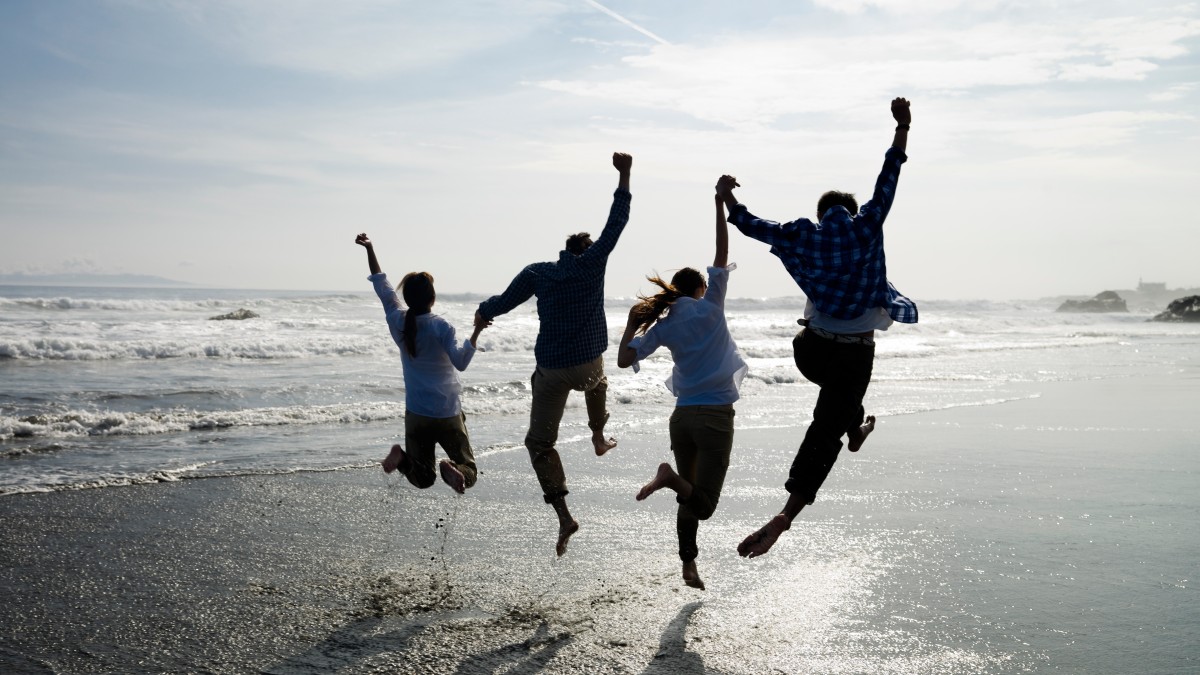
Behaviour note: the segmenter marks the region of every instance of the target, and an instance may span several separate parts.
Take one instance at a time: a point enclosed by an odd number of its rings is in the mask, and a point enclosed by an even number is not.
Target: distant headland
[[[1064,312],[1162,311],[1171,301],[1190,296],[1200,295],[1200,288],[1185,288],[1169,289],[1164,282],[1146,282],[1140,279],[1136,289],[1114,289],[1106,290],[1091,298],[1075,296],[1058,296],[1062,303],[1057,311]]]
[[[48,274],[0,273],[0,285],[86,286],[121,287],[154,287],[159,288],[192,287],[196,284],[151,275],[137,274],[66,273]]]

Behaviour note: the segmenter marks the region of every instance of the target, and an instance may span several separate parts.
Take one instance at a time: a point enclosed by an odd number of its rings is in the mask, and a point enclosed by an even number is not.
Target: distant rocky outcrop
[[[1169,303],[1168,308],[1151,319],[1152,321],[1173,322],[1200,322],[1200,295],[1193,295],[1177,299]]]
[[[242,320],[260,317],[258,314],[246,309],[242,308],[232,312],[218,316],[210,317],[210,320]]]
[[[1114,291],[1105,291],[1098,294],[1093,298],[1088,300],[1067,300],[1055,311],[1062,312],[1081,312],[1092,313],[1129,312],[1125,301]]]

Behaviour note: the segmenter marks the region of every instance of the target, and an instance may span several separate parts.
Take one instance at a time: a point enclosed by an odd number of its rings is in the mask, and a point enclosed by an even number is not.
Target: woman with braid
[[[355,243],[366,248],[371,281],[384,309],[391,335],[400,349],[406,393],[405,436],[406,452],[400,444],[393,445],[389,454],[381,463],[386,474],[399,469],[415,487],[429,488],[435,481],[435,444],[440,444],[451,459],[442,459],[438,466],[443,481],[460,494],[476,483],[477,471],[460,403],[461,384],[457,372],[466,369],[475,353],[478,336],[487,323],[477,324],[470,338],[458,345],[453,327],[443,318],[430,312],[436,298],[432,276],[425,271],[406,274],[398,285],[408,309],[403,309],[385,274],[381,270],[370,239],[364,233],[357,236]]]
[[[677,525],[683,581],[690,587],[705,589],[695,563],[699,551],[696,537],[700,520],[706,520],[715,512],[728,466],[734,433],[734,403],[739,397],[738,388],[747,369],[728,331],[723,309],[729,273],[734,266],[728,264],[728,233],[723,202],[716,199],[716,253],[706,281],[699,271],[687,267],[678,271],[668,284],[656,276],[648,279],[662,290],[632,306],[618,354],[618,365],[623,368],[633,366],[636,373],[639,362],[661,346],[669,348],[675,364],[667,386],[678,399],[668,427],[677,467],[662,462],[655,476],[637,493],[636,500],[642,500],[663,487],[675,491],[678,504]]]

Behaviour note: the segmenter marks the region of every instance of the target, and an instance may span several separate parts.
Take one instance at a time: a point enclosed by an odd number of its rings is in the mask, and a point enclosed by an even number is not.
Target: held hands
[[[722,175],[718,180],[715,187],[716,195],[722,200],[731,195],[734,187],[741,187],[734,176],[728,175]]]
[[[911,124],[910,102],[906,99],[902,97],[897,97],[891,101],[891,112],[894,118],[899,125],[907,125]]]
[[[628,154],[614,151],[612,159],[613,165],[621,174],[627,174],[630,172],[632,164],[632,156]]]
[[[475,333],[478,334],[483,329],[492,325],[494,321],[484,318],[477,309],[474,316],[474,323]]]
[[[361,233],[356,236],[355,243],[359,245],[370,249],[373,245],[366,233]]]

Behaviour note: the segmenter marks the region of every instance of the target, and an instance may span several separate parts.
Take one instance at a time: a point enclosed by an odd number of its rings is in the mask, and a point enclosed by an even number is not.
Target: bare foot
[[[848,433],[848,440],[847,449],[851,452],[857,452],[861,447],[870,433],[874,430],[876,418],[873,416],[867,416],[863,425],[859,428]]]
[[[678,477],[669,463],[662,463],[658,468],[655,476],[646,484],[639,491],[636,496],[636,501],[642,501],[658,490],[669,486],[673,479]]]
[[[384,472],[389,473],[400,469],[402,473],[407,473],[408,464],[409,464],[407,456],[400,444],[394,444],[391,448],[389,455],[381,462]]]
[[[705,586],[699,575],[695,561],[691,560],[683,563],[682,577],[686,586],[701,590],[705,590]]]
[[[559,557],[566,553],[569,538],[579,529],[579,525],[576,520],[572,519],[568,522],[560,522],[560,528],[559,537],[556,546],[556,552]]]
[[[465,477],[457,467],[447,459],[443,459],[439,463],[440,474],[443,481],[453,489],[457,494],[465,494]]]
[[[601,430],[593,432],[592,440],[596,455],[601,456],[618,444],[615,438],[606,438]]]
[[[749,536],[739,545],[737,549],[740,556],[752,558],[766,554],[771,548],[783,532],[790,528],[790,524],[783,514],[778,514],[764,526]]]

